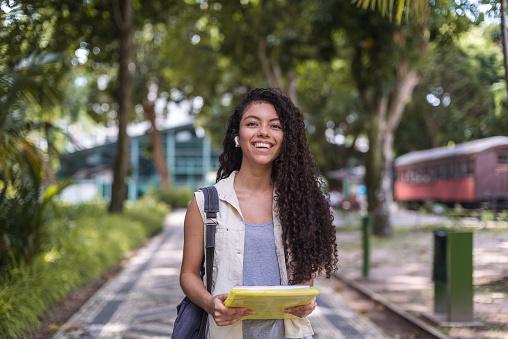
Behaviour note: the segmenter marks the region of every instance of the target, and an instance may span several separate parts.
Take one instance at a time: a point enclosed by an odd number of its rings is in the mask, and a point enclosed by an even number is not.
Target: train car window
[[[459,166],[459,177],[463,177],[467,175],[467,161],[465,160],[461,160]]]
[[[460,162],[458,160],[454,160],[451,164],[452,178],[456,178],[460,177]]]
[[[508,152],[506,153],[498,153],[497,156],[497,164],[508,164]]]
[[[455,172],[456,174],[455,167],[455,162],[453,161],[449,163],[449,176],[450,178],[454,178],[456,177]]]
[[[474,172],[474,163],[473,159],[469,159],[468,161],[467,159],[467,175],[472,175]]]
[[[435,167],[431,167],[429,171],[430,181],[434,181],[436,178],[436,169]]]
[[[420,168],[418,171],[418,183],[420,183],[424,182],[424,169]]]
[[[446,166],[446,172],[445,177],[448,179],[452,177],[453,170],[452,165],[452,163],[448,163]]]
[[[442,165],[439,165],[439,169],[438,178],[445,178],[446,172],[445,174],[446,169],[444,164],[440,164]]]

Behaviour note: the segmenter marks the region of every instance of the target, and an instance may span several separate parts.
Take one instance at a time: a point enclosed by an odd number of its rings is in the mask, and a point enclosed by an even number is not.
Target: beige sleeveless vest
[[[228,178],[220,180],[216,185],[219,197],[219,213],[217,218],[218,224],[215,237],[215,253],[213,271],[212,295],[227,294],[232,287],[242,285],[243,277],[243,259],[245,228],[243,218],[233,184],[237,172],[233,172]],[[242,321],[229,326],[217,326],[212,316],[209,315],[208,330],[208,338],[215,339],[242,339]],[[282,228],[274,207],[273,218],[276,249],[282,285],[287,285],[288,281],[282,239]],[[301,338],[305,336],[315,334],[307,318],[298,319],[288,319],[284,320],[286,338]],[[202,192],[198,191],[195,196],[203,221],[207,220],[204,214],[204,198]]]

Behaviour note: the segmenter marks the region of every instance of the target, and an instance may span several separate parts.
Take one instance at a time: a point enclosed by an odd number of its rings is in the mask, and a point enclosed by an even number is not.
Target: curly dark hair
[[[234,147],[234,138],[239,132],[240,121],[243,114],[252,103],[268,103],[273,105],[281,122],[284,135],[279,157],[272,163],[272,181],[274,185],[277,211],[282,227],[282,237],[284,244],[289,283],[294,284],[306,282],[318,275],[324,273],[328,278],[337,269],[337,250],[335,228],[332,224],[332,217],[329,204],[322,190],[322,184],[315,161],[310,153],[306,137],[303,117],[300,111],[289,98],[282,94],[278,89],[266,88],[257,88],[248,92],[235,109],[229,120],[228,127],[223,142],[223,152],[219,158],[220,164],[217,174],[217,181],[227,177],[234,171],[240,169],[242,158],[242,152],[240,148]]]

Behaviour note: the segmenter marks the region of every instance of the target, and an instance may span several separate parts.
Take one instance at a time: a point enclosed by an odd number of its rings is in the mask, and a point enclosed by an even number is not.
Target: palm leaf
[[[5,258],[12,254],[12,258],[17,260],[22,258],[28,260],[38,251],[42,224],[42,212],[49,202],[61,189],[49,188],[43,195],[42,190],[43,169],[41,153],[39,149],[27,139],[27,135],[33,124],[27,122],[26,112],[33,110],[42,112],[55,106],[62,99],[57,87],[47,83],[48,79],[52,79],[51,75],[57,63],[59,56],[54,54],[32,56],[23,60],[15,68],[7,68],[0,63],[0,153],[2,158],[0,164],[0,266],[4,265],[9,261]]]
[[[423,20],[428,13],[428,0],[355,0],[351,0],[354,4],[363,9],[377,10],[380,14],[389,18],[399,24],[401,23],[403,17],[408,21],[410,13],[413,13],[416,20]]]
[[[15,111],[24,111],[27,106],[37,107],[44,109],[57,105],[62,99],[62,95],[56,86],[52,86],[47,84],[48,75],[59,65],[58,62],[62,60],[62,55],[53,53],[33,55],[19,62],[17,66],[12,69],[0,66],[0,130],[6,119],[6,115],[11,114]]]

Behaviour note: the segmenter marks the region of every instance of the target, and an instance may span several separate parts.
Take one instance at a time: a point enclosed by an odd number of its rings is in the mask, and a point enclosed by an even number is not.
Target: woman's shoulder
[[[204,208],[204,196],[202,191],[200,190],[196,190],[198,191],[195,191],[193,195],[194,195],[193,200],[195,200],[197,206],[200,214],[204,223],[205,220],[207,218],[205,217]]]
[[[220,196],[222,194],[227,194],[233,190],[234,190],[234,181],[237,171],[233,171],[233,172],[228,175],[228,176],[221,179],[215,184],[214,184]]]
[[[222,179],[222,180],[215,184],[207,186],[204,186],[195,191],[193,195],[193,198],[196,202],[198,208],[202,217],[204,221],[205,219],[205,215],[204,210],[205,200],[204,193],[202,189],[206,187],[215,187],[217,191],[219,196],[223,190],[223,189],[222,185],[219,185],[220,182],[226,179]]]

